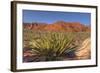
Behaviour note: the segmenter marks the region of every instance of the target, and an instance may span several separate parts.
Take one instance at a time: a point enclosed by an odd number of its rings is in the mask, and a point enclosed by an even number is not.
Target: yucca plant
[[[37,39],[32,39],[30,43],[30,47],[32,48],[33,53],[37,55],[37,57],[43,57],[45,61],[49,61],[62,60],[65,58],[69,57],[65,55],[75,50],[76,48],[77,47],[72,45],[73,39],[73,35],[71,34],[67,35],[64,33],[62,33],[58,32],[60,33],[56,32],[48,32],[44,34],[39,36],[41,36],[41,38]]]

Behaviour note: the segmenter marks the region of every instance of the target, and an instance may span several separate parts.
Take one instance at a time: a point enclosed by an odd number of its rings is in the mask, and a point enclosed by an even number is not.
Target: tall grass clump
[[[74,38],[72,34],[68,34],[57,32],[47,32],[44,34],[41,33],[40,36],[41,38],[36,39],[32,39],[29,44],[32,49],[33,52],[38,58],[39,59],[41,60],[41,58],[44,58],[44,61],[48,61],[63,60],[69,58],[68,55],[69,54],[71,53],[72,55],[72,52],[76,50],[76,46],[74,45],[75,46],[72,45],[73,41],[73,37]]]

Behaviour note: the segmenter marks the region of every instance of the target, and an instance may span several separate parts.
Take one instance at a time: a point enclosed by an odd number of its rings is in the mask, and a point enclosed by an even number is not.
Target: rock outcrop
[[[92,39],[88,38],[87,39],[83,41],[82,45],[80,47],[76,52],[77,59],[90,59],[91,57],[91,40]]]
[[[23,23],[24,28],[27,29],[34,30],[47,31],[58,31],[71,32],[90,32],[91,31],[90,27],[89,27],[78,22],[66,22],[62,21],[58,21],[56,22],[51,24],[43,23]]]

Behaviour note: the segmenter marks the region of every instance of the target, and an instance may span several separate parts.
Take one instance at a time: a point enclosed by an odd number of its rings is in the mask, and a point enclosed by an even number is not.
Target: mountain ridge
[[[50,24],[46,23],[33,22],[35,23],[23,23],[24,29],[36,30],[45,31],[58,31],[71,32],[90,32],[91,31],[90,27],[85,25],[78,22],[68,22],[62,21],[58,21]]]

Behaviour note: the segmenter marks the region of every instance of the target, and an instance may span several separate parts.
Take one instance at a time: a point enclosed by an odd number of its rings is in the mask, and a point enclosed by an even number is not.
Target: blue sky
[[[23,10],[23,22],[26,23],[38,22],[47,23],[53,23],[57,21],[61,21],[72,22],[79,22],[86,25],[90,25],[91,24],[91,20],[90,22],[91,18],[91,14],[90,13],[86,13],[72,12],[62,12],[58,11],[60,12],[56,11],[43,11],[29,10]]]

